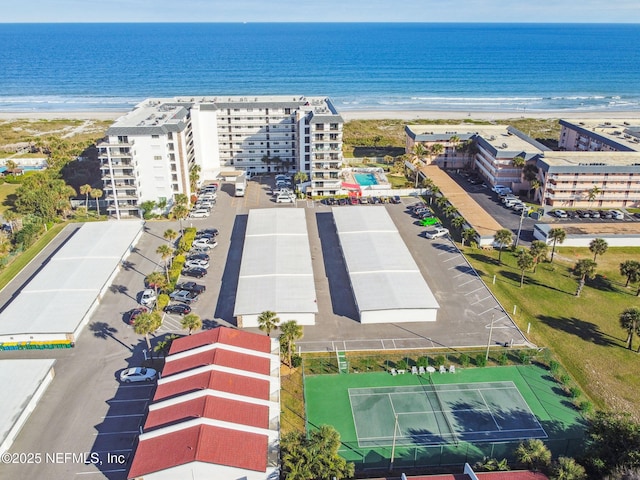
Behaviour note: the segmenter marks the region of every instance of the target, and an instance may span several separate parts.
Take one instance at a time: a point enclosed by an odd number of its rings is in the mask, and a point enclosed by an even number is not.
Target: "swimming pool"
[[[374,173],[354,173],[354,177],[359,185],[364,186],[378,185],[378,182]]]

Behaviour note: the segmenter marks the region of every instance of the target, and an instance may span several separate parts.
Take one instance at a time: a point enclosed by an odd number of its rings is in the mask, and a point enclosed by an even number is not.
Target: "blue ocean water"
[[[631,110],[640,108],[640,25],[548,24],[446,24],[302,23],[249,24],[0,24],[0,111],[128,109],[144,98],[155,96],[251,95],[266,94],[329,95],[340,110],[357,109],[369,110],[394,109],[518,111],[573,110]]]

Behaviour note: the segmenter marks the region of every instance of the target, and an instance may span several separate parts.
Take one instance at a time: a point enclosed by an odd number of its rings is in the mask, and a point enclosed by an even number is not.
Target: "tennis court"
[[[412,386],[361,388],[349,388],[349,398],[359,447],[377,447],[390,446],[394,443],[398,446],[432,445],[457,443],[461,441],[468,442],[507,441],[528,438],[547,438],[546,433],[513,382],[490,382],[484,383],[435,385],[428,383]]]

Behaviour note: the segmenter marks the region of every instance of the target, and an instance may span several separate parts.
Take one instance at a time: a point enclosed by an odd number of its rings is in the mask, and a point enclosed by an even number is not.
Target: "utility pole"
[[[522,210],[519,223],[519,226],[516,238],[515,244],[515,248],[519,247],[518,246],[519,241],[525,212],[527,211],[527,207],[524,207]]]

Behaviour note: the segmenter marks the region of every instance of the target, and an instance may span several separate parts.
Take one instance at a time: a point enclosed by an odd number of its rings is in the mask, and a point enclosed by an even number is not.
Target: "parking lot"
[[[445,348],[486,345],[492,330],[492,344],[524,344],[525,339],[452,242],[446,238],[428,240],[422,234],[424,230],[406,211],[406,204],[415,200],[405,198],[401,204],[385,206],[441,307],[435,323],[361,325],[340,251],[330,207],[317,202],[298,200],[296,204],[276,203],[269,193],[274,178],[258,177],[249,181],[245,197],[234,197],[233,184],[222,184],[213,213],[207,218],[185,220],[184,227],[219,228],[218,245],[212,250],[209,274],[197,282],[206,284],[207,289],[192,306],[194,312],[201,316],[205,329],[221,325],[235,326],[233,311],[248,211],[252,208],[305,208],[319,311],[316,325],[304,327],[304,338],[297,344],[302,351],[405,349],[430,347]],[[127,322],[127,312],[136,307],[146,274],[164,269],[156,248],[166,242],[162,235],[167,228],[180,229],[176,221],[149,221],[139,243],[116,278],[72,350],[0,352],[0,358],[56,357],[56,377],[14,443],[11,452],[74,453],[87,455],[57,457],[60,462],[20,465],[2,465],[0,478],[43,478],[54,479],[93,478],[124,479],[137,436],[155,387],[154,383],[125,385],[118,382],[117,375],[124,368],[141,364],[145,357],[146,343]],[[164,315],[163,325],[153,338],[154,342],[171,333],[186,334],[180,325],[181,315]],[[337,208],[356,208],[346,204]]]

